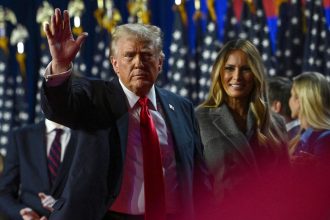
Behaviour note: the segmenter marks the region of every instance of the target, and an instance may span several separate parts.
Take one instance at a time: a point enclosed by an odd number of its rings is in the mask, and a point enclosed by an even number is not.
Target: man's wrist
[[[56,74],[52,72],[52,61],[51,64],[50,62],[46,68],[45,72],[44,77],[46,80],[47,86],[52,87],[60,85],[70,77],[72,70],[72,64],[70,64],[68,69],[62,72]]]
[[[68,63],[64,62],[66,63],[55,61],[53,60],[51,63],[51,74],[54,75],[60,74],[64,72],[66,72],[70,69],[72,65],[71,66],[71,62]]]

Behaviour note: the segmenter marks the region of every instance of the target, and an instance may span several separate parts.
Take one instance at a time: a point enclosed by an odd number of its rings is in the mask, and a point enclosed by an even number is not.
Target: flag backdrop
[[[318,71],[330,78],[330,0],[193,0],[138,0],[47,0],[0,0],[0,153],[5,154],[5,148],[10,130],[17,126],[38,121],[43,117],[40,107],[40,97],[39,93],[44,71],[51,58],[49,54],[47,42],[42,29],[43,23],[48,21],[55,8],[68,9],[71,15],[71,23],[75,36],[84,31],[88,31],[89,35],[78,56],[74,63],[75,70],[79,74],[108,80],[115,76],[110,64],[108,46],[110,41],[109,34],[117,24],[131,22],[151,23],[158,26],[164,31],[164,48],[165,60],[162,72],[159,78],[158,84],[176,93],[189,99],[196,105],[203,101],[209,89],[212,64],[221,46],[229,40],[239,38],[250,39],[258,48],[265,64],[267,74],[271,76],[276,75],[292,77],[304,71]]]

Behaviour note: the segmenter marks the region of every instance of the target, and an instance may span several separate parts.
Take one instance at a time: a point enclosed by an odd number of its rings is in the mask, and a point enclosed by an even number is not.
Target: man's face
[[[162,67],[163,62],[163,58],[156,51],[153,45],[147,42],[144,42],[136,38],[132,37],[126,37],[118,40],[117,43],[117,49],[116,53],[111,58],[111,62],[115,71],[123,84],[127,88],[138,96],[142,96],[147,94],[152,86],[155,82]]]

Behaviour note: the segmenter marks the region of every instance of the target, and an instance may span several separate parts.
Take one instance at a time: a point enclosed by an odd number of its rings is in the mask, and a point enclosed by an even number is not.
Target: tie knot
[[[55,137],[60,137],[63,133],[63,129],[59,128],[56,128],[55,131],[56,132]]]
[[[139,103],[141,107],[143,107],[147,106],[148,102],[148,98],[144,96],[145,97],[140,97],[139,101],[138,99],[138,103]]]

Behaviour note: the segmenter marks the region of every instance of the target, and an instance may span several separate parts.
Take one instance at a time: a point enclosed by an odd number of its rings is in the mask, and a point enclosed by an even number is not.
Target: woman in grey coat
[[[221,201],[233,192],[243,186],[247,184],[249,180],[254,180],[265,174],[271,168],[276,167],[282,162],[288,164],[287,142],[285,130],[279,127],[284,126],[284,122],[272,114],[267,102],[266,83],[263,62],[256,47],[250,41],[239,39],[227,43],[219,53],[213,66],[212,73],[212,82],[207,99],[196,109],[196,113],[200,126],[202,140],[205,147],[205,155],[208,167],[214,178],[213,186],[215,198],[219,201]]]

